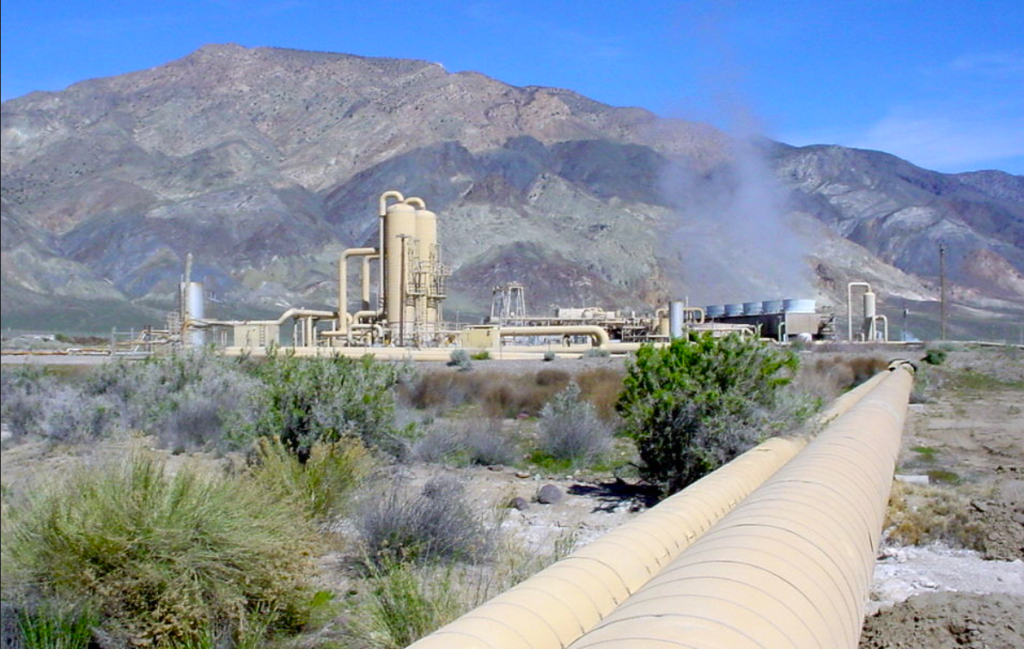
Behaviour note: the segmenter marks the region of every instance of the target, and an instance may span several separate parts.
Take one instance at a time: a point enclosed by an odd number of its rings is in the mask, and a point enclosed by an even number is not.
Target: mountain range
[[[488,311],[492,286],[512,279],[525,284],[529,311],[545,312],[553,305],[647,310],[673,297],[700,304],[811,296],[828,305],[842,305],[848,280],[870,280],[890,314],[912,304],[924,333],[934,330],[941,242],[963,335],[984,332],[987,323],[1019,323],[1024,303],[1024,177],[993,171],[947,174],[926,170],[886,153],[831,146],[794,147],[762,138],[734,138],[706,124],[659,117],[644,109],[607,106],[565,89],[512,86],[475,72],[450,72],[432,62],[211,44],[175,62],[123,75],[80,82],[60,92],[37,92],[2,103],[2,324],[5,328],[92,331],[157,322],[174,304],[186,254],[195,254],[194,278],[205,281],[218,317],[261,317],[291,306],[334,307],[336,262],[340,250],[377,241],[376,195],[387,188],[422,197],[439,216],[440,238],[453,273],[446,309],[449,319],[471,319]]]

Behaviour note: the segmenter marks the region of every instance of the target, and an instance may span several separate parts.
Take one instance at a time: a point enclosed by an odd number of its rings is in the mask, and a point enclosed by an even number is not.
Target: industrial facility
[[[513,281],[493,288],[490,315],[478,324],[456,323],[445,320],[443,306],[451,273],[438,238],[438,217],[423,200],[391,189],[381,194],[378,201],[379,233],[377,247],[348,248],[340,254],[337,267],[337,310],[289,308],[274,320],[219,320],[207,316],[204,284],[192,279],[192,258],[189,254],[179,290],[178,311],[169,314],[164,329],[147,328],[126,343],[135,351],[150,352],[181,346],[212,346],[227,355],[264,355],[274,349],[287,348],[298,355],[373,355],[385,358],[447,359],[452,349],[461,348],[473,353],[487,352],[493,358],[527,358],[547,352],[576,357],[595,349],[612,354],[633,352],[642,344],[663,344],[692,332],[709,332],[713,335],[739,334],[778,342],[836,340],[835,313],[806,298],[772,299],[720,305],[690,306],[686,300],[672,301],[650,313],[627,312],[596,307],[554,307],[547,315],[528,312],[525,284]],[[851,282],[847,290],[848,340],[888,341],[888,324],[884,315],[877,314],[876,295],[866,282]],[[855,289],[864,289],[859,328],[853,318]],[[349,286],[358,286],[358,296]]]

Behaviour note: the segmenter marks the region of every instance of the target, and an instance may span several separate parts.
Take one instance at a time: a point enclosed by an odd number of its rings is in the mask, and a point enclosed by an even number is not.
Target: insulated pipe
[[[913,378],[912,365],[894,362],[885,376],[853,407],[827,427],[805,450],[781,469],[590,632],[571,645],[572,649],[634,649],[676,647],[751,649],[855,648],[858,642],[880,534],[883,525]]]
[[[624,601],[761,483],[791,459],[807,442],[802,439],[771,438],[646,512],[414,644],[409,649],[512,649],[561,649],[578,638]]]
[[[881,320],[883,324],[883,341],[888,343],[889,339],[889,330],[887,316],[883,315],[876,315],[874,318],[875,321]],[[877,331],[876,327],[873,324],[872,329],[875,331]]]
[[[384,221],[387,213],[388,205],[388,199],[394,199],[399,202],[406,200],[401,192],[394,190],[389,190],[382,193],[379,198],[378,208],[379,220],[378,224],[379,234],[379,238],[378,249],[381,256],[378,266],[379,284],[378,282],[379,297],[379,301],[385,300],[385,245]]]
[[[613,610],[629,593],[642,592],[645,584],[696,540],[732,509],[806,445],[806,439],[772,438],[615,530],[602,537],[409,647],[419,649],[561,649],[579,638]],[[885,371],[840,397],[821,416],[831,420],[849,411],[890,374]],[[687,646],[679,642],[659,646]]]
[[[338,316],[338,331],[344,331],[347,326],[347,318],[345,317],[348,313],[347,294],[347,262],[350,257],[363,256],[363,299],[368,300],[369,289],[367,256],[378,254],[375,248],[364,247],[347,249],[343,251],[339,259],[338,276],[338,293],[339,297]]]
[[[596,347],[604,348],[609,344],[610,339],[606,330],[602,327],[595,325],[551,325],[547,326],[530,326],[498,327],[499,337],[558,335],[587,335],[593,339]]]
[[[373,260],[380,260],[379,252],[374,254],[368,255],[362,257],[361,279],[361,300],[360,311],[370,310],[371,276],[370,262]]]

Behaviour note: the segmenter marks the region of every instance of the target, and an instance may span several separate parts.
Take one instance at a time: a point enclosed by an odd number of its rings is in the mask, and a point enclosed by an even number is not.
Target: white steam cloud
[[[772,144],[761,136],[762,129],[741,89],[743,66],[738,63],[735,53],[723,37],[722,15],[709,15],[695,22],[699,27],[696,40],[710,55],[705,60],[714,61],[706,72],[706,93],[716,101],[719,121],[729,124],[728,162],[709,170],[686,159],[674,160],[662,173],[660,189],[679,217],[664,240],[662,253],[668,263],[670,287],[678,297],[687,296],[692,304],[700,305],[815,296],[807,257],[811,247],[801,234],[787,200],[787,192],[774,174],[770,158]]]

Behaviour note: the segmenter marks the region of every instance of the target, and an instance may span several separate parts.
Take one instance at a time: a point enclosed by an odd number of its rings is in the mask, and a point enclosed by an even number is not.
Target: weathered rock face
[[[77,84],[60,93],[34,93],[2,104],[3,325],[23,326],[73,304],[86,313],[92,300],[103,300],[113,317],[144,320],[172,302],[185,253],[196,254],[196,274],[235,313],[333,304],[334,259],[342,248],[376,240],[375,195],[391,187],[425,198],[441,216],[439,227],[447,258],[454,268],[452,305],[466,313],[485,313],[492,283],[516,279],[526,284],[532,310],[545,310],[549,304],[642,308],[678,294],[720,301],[782,297],[775,292],[813,291],[826,300],[840,294],[846,277],[870,277],[898,295],[927,300],[937,268],[936,245],[940,239],[949,247],[952,278],[984,296],[1022,300],[1020,273],[1024,271],[1024,178],[993,172],[947,175],[925,171],[886,154],[831,147],[794,148],[763,142],[756,150],[759,190],[751,192],[744,150],[710,126],[660,118],[642,109],[608,107],[566,90],[508,85],[476,73],[450,73],[432,63],[217,44],[158,68]],[[800,245],[765,239],[761,232],[790,231]],[[768,209],[779,213],[769,228],[756,228]],[[809,289],[786,279],[790,274],[814,281]],[[767,186],[773,198],[770,208],[759,200]],[[678,166],[686,167],[685,184],[673,175]],[[737,232],[754,235],[734,242]]]

